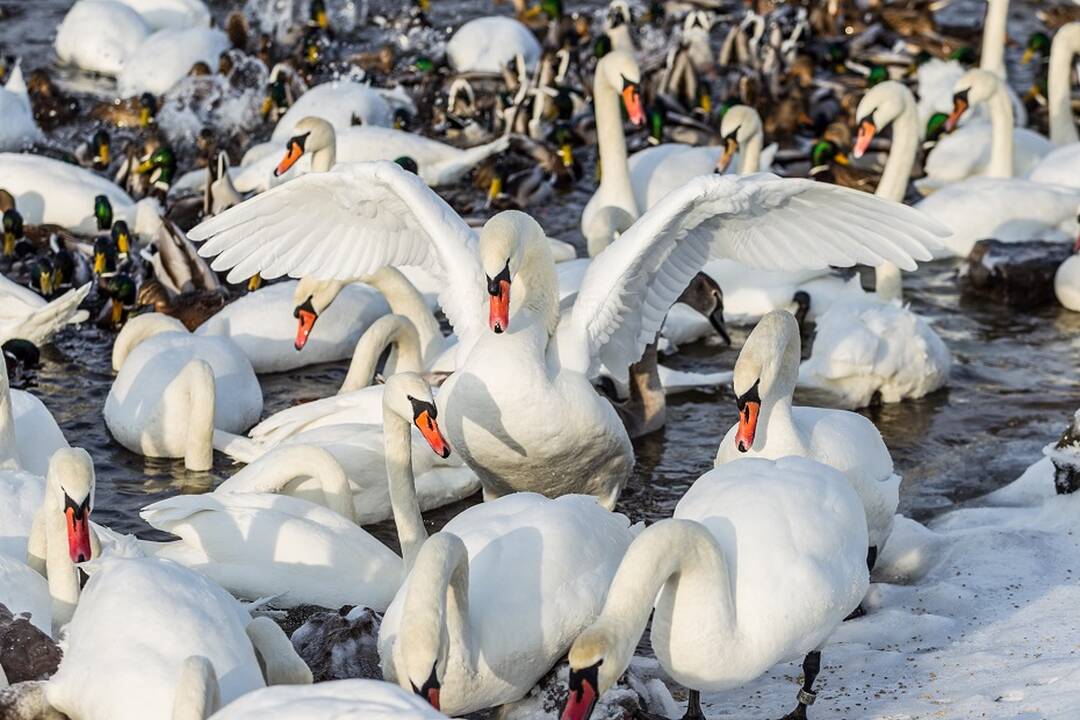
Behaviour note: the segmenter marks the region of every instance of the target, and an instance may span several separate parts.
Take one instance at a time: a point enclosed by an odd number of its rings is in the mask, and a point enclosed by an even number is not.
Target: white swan
[[[362,718],[366,720],[436,720],[447,717],[435,710],[424,700],[387,682],[364,679],[350,679],[325,682],[303,687],[273,687],[248,693],[211,716],[211,720],[325,720],[329,718]]]
[[[17,61],[5,84],[0,90],[0,150],[19,150],[44,138],[34,119],[27,89],[20,65]]]
[[[416,162],[419,176],[432,187],[456,183],[475,166],[490,156],[507,150],[509,137],[501,137],[489,143],[466,149],[457,148],[419,135],[390,128],[371,125],[338,129],[322,118],[308,116],[297,122],[286,144],[286,156],[282,159],[278,153],[267,154],[259,160],[241,168],[234,177],[234,185],[242,192],[261,191],[295,177],[304,172],[326,172],[340,162],[395,160],[401,157],[410,157]]]
[[[305,92],[294,102],[276,124],[271,140],[278,147],[294,135],[294,129],[298,122],[309,116],[321,117],[339,131],[356,125],[392,127],[394,123],[394,110],[399,109],[414,113],[416,109],[408,95],[399,88],[394,91],[348,80],[335,80],[318,85]]]
[[[1050,130],[1050,138],[1056,148],[1045,156],[1028,174],[1028,179],[1039,182],[1080,188],[1080,140],[1073,114],[1071,100],[1071,84],[1072,62],[1075,55],[1080,52],[1080,22],[1074,22],[1061,27],[1055,35],[1051,47],[1048,75],[1048,102]]]
[[[47,472],[50,456],[58,449],[67,447],[68,443],[52,415],[42,402],[31,393],[10,388],[6,367],[0,367],[0,467],[10,467],[21,468],[36,476],[44,476]],[[4,532],[4,525],[0,523],[0,533]]]
[[[1074,245],[1074,252],[1058,269],[1055,274],[1054,283],[1055,293],[1058,300],[1064,307],[1075,312],[1080,312],[1080,231],[1078,231],[1077,239]],[[1080,227],[1080,209],[1078,209],[1077,223]]]
[[[966,256],[979,238],[994,238],[1005,242],[1030,239],[1071,240],[1075,235],[1076,225],[1074,211],[1080,199],[1080,189],[1052,186],[1014,177],[1012,125],[1012,112],[999,79],[987,71],[971,70],[956,85],[957,99],[949,122],[955,122],[969,106],[987,102],[990,109],[993,140],[987,177],[974,177],[948,185],[917,204],[917,208],[948,226],[953,233],[943,241],[953,255]]]
[[[540,59],[541,47],[533,33],[522,23],[510,17],[491,16],[477,18],[466,22],[451,36],[446,46],[447,59],[452,69],[460,73],[501,73],[504,67],[519,56],[523,58],[526,69],[532,69]]]
[[[114,438],[130,451],[150,457],[184,458],[188,470],[207,471],[212,465],[212,434],[214,427],[229,432],[241,432],[255,423],[262,412],[262,393],[249,361],[235,344],[225,338],[193,335],[176,319],[157,313],[149,313],[130,319],[116,339],[112,355],[113,367],[117,374],[105,402],[104,415],[106,424]]]
[[[877,395],[886,403],[898,402],[905,398],[920,398],[946,384],[952,364],[951,353],[937,334],[923,319],[902,304],[902,282],[900,269],[887,262],[875,268],[876,294],[837,301],[819,316],[811,357],[800,367],[799,384],[823,388],[839,396],[850,408],[865,407]],[[887,81],[875,86],[865,94],[856,110],[858,132],[854,155],[861,158],[875,134],[891,126],[893,142],[885,168],[875,194],[902,203],[919,143],[915,102],[910,90],[899,82]]]
[[[730,690],[749,682],[778,663],[804,658],[805,681],[798,695],[799,708],[788,717],[805,718],[806,705],[814,701],[813,684],[820,667],[821,650],[835,628],[859,604],[869,585],[864,553],[867,536],[859,500],[840,472],[804,458],[786,457],[778,460],[746,459],[715,468],[699,478],[676,506],[673,519],[662,520],[641,532],[624,555],[598,619],[575,639],[569,652],[570,690],[562,720],[587,720],[597,698],[613,685],[629,664],[652,613],[651,643],[654,653],[669,677],[692,690],[687,717],[700,717],[699,692]]]
[[[117,79],[118,91],[125,97],[138,95],[144,92],[162,95],[188,74],[195,62],[203,62],[212,68],[216,68],[221,54],[230,48],[229,40],[223,31],[206,27],[191,27],[182,29],[168,28],[158,30],[144,39],[125,59]]]
[[[598,495],[605,506],[612,507],[634,461],[630,442],[614,410],[589,385],[601,364],[617,370],[636,362],[655,336],[671,304],[709,257],[732,257],[754,265],[788,269],[889,260],[911,269],[914,257],[925,258],[938,229],[914,211],[864,194],[807,180],[784,180],[768,175],[740,177],[712,175],[694,179],[652,208],[589,267],[569,317],[560,326],[555,267],[542,229],[526,214],[507,210],[490,219],[478,236],[418,178],[392,163],[351,163],[329,172],[308,174],[236,206],[192,230],[204,256],[216,255],[214,269],[233,268],[229,276],[243,278],[260,271],[270,278],[287,272],[324,278],[364,275],[387,263],[421,265],[445,282],[439,300],[459,339],[455,370],[438,395],[450,443],[480,478],[489,497],[529,489],[553,497],[573,491]],[[283,232],[278,217],[299,206],[306,209],[304,221]]]
[[[195,27],[207,27],[211,21],[211,14],[203,0],[117,0],[135,10],[154,30],[167,28],[180,29]]]
[[[43,686],[44,698],[51,710],[82,720],[118,720],[181,717],[173,714],[175,697],[188,697],[186,659],[195,655],[207,659],[217,671],[221,701],[227,703],[270,682],[311,683],[311,676],[280,629],[269,618],[252,619],[240,603],[213,582],[170,561],[153,558],[109,556],[86,564],[90,577],[68,629],[64,657],[55,675]]]
[[[72,289],[52,301],[48,301],[36,293],[0,275],[0,343],[16,338],[27,340],[38,346],[48,342],[55,333],[68,324],[77,324],[87,319],[88,313],[78,308],[89,292],[92,284],[88,283],[77,289]]]
[[[244,597],[277,596],[275,603],[285,606],[312,604],[328,607],[362,605],[382,612],[389,605],[404,577],[402,559],[342,514],[300,498],[262,492],[229,492],[200,495],[182,495],[159,501],[143,509],[141,516],[152,526],[179,536],[182,540],[153,548],[155,555],[172,558],[213,578],[232,592]],[[450,453],[436,422],[437,413],[427,385],[418,375],[403,373],[389,378],[384,400],[383,464],[399,538],[406,553],[412,538],[424,532],[411,472],[413,453],[411,426],[416,425],[433,451],[444,457]],[[290,467],[271,473],[263,487],[310,495],[313,489],[280,484],[294,472]],[[338,497],[338,508],[350,505],[341,501],[340,477],[335,487],[322,487]],[[263,467],[274,467],[269,458]]]
[[[152,32],[150,26],[139,13],[127,4],[111,0],[80,0],[71,7],[58,27],[54,45],[58,57],[62,63],[74,65],[84,70],[114,77],[120,74],[126,60]]]
[[[438,709],[455,716],[511,702],[524,697],[567,651],[571,639],[597,617],[608,585],[632,537],[626,517],[605,511],[591,497],[567,496],[553,500],[531,493],[520,493],[465,510],[420,546],[409,576],[384,616],[379,635],[379,652],[385,678],[421,695]]]
[[[340,360],[350,356],[358,340],[371,323],[389,311],[388,303],[371,287],[354,283],[326,283],[306,279],[273,284],[247,294],[223,308],[196,329],[196,336],[229,338],[246,355],[256,373],[282,372],[313,364]]]
[[[843,472],[862,500],[869,536],[869,564],[884,546],[890,534],[898,501],[900,477],[894,473],[892,459],[877,429],[863,416],[848,411],[792,406],[792,397],[798,373],[800,342],[798,325],[786,311],[774,311],[764,317],[750,334],[735,364],[733,384],[739,410],[739,422],[727,432],[718,449],[716,459],[717,467],[743,457],[777,458],[794,454],[819,461]]]

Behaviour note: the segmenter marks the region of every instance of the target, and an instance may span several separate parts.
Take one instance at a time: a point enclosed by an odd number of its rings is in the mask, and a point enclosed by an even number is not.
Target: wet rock
[[[1055,303],[1053,280],[1058,266],[1071,255],[1069,244],[1035,240],[1015,242],[1006,242],[988,239],[977,241],[958,273],[958,283],[963,293],[993,300],[1013,308],[1030,309]]]
[[[1060,495],[1073,493],[1080,488],[1080,409],[1074,415],[1071,423],[1055,446],[1047,451],[1055,470],[1054,479],[1056,492]]]
[[[310,668],[315,682],[350,678],[383,679],[379,661],[377,641],[381,620],[373,610],[364,607],[352,612],[346,607],[336,612],[321,612],[313,614],[292,634],[291,639],[294,649]]]
[[[26,614],[13,615],[6,606],[0,603],[0,665],[10,684],[47,679],[56,671],[62,657],[62,652],[54,641],[30,622]]]

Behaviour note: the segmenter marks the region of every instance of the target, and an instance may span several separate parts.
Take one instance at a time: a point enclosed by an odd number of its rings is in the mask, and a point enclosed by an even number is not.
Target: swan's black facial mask
[[[561,715],[561,720],[588,720],[593,710],[599,694],[598,687],[598,672],[603,659],[586,668],[570,670],[568,687],[569,691],[565,706]]]
[[[510,305],[511,278],[508,260],[502,271],[493,278],[487,276],[487,287],[490,298],[489,311],[489,325],[496,334],[501,334],[508,329]]]
[[[440,684],[437,678],[436,662],[432,667],[431,673],[423,685],[419,689],[410,679],[410,684],[414,692],[426,700],[436,710],[440,710]]]
[[[737,405],[739,413],[738,427],[735,439],[737,449],[744,453],[749,451],[753,445],[760,411],[761,402],[759,393],[760,377],[748,391],[737,397]]]

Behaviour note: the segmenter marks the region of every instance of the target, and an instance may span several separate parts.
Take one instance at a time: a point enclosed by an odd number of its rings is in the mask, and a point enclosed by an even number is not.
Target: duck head
[[[1027,65],[1037,56],[1041,58],[1049,56],[1051,48],[1051,40],[1044,32],[1035,32],[1029,38],[1025,46],[1024,52],[1021,60],[1022,64]]]
[[[102,170],[108,167],[110,160],[110,138],[108,133],[103,129],[98,129],[92,136],[90,144],[91,149],[94,153],[92,160],[93,168]]]
[[[274,172],[275,177],[279,177],[290,169],[305,153],[311,154],[333,146],[335,141],[333,125],[319,117],[309,116],[300,120],[294,128],[293,134],[286,143],[286,153]]]
[[[128,311],[134,306],[137,294],[134,280],[126,273],[114,273],[98,281],[103,293],[110,301],[110,314],[107,323],[114,329],[121,327],[126,319]]]
[[[763,408],[769,409],[779,399],[790,396],[794,392],[798,371],[801,345],[798,324],[793,315],[785,310],[776,310],[765,315],[750,334],[735,364],[733,372],[733,385],[739,416],[735,442],[740,453],[751,449],[758,434],[758,424]]]
[[[440,429],[437,420],[438,413],[430,386],[419,374],[410,372],[400,372],[389,377],[385,384],[383,396],[384,413],[391,412],[415,426],[420,432],[436,455],[446,459],[450,454],[451,449]]]
[[[30,277],[33,288],[45,298],[51,298],[54,293],[54,265],[48,257],[42,257],[34,260],[30,268]]]
[[[3,212],[2,222],[3,234],[3,240],[2,251],[3,257],[9,258],[15,255],[17,242],[24,236],[24,230],[23,219],[20,213],[14,208],[9,208]]]
[[[950,132],[954,129],[965,112],[971,107],[978,104],[987,102],[1001,87],[1001,81],[991,72],[979,69],[968,70],[954,85],[953,109],[946,122],[946,131]]]
[[[107,196],[103,195],[99,195],[95,197],[94,206],[94,214],[97,224],[97,228],[99,232],[109,230],[113,223],[113,210],[110,202]]]
[[[138,102],[139,118],[139,125],[142,127],[148,127],[154,121],[158,107],[158,103],[156,97],[152,94],[147,92],[140,95]]]
[[[724,141],[724,150],[716,165],[715,172],[722,174],[727,171],[735,153],[740,147],[745,147],[755,135],[762,132],[761,120],[756,110],[745,105],[735,105],[725,110],[721,121],[720,134]]]
[[[125,220],[117,220],[113,225],[110,234],[112,240],[119,255],[126,255],[130,252],[131,246],[131,237],[129,228]]]

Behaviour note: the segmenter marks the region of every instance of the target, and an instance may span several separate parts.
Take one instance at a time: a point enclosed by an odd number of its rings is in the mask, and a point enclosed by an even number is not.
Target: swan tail
[[[253,462],[263,455],[269,448],[265,445],[250,438],[215,429],[213,433],[212,443],[214,449],[227,455],[235,461],[243,463],[249,463]]]

